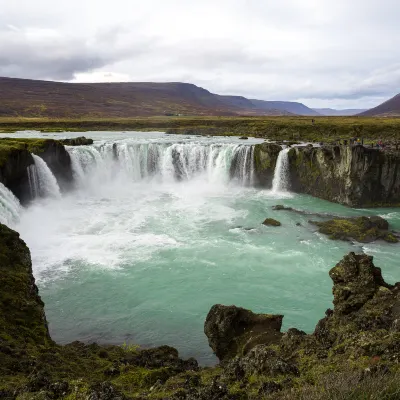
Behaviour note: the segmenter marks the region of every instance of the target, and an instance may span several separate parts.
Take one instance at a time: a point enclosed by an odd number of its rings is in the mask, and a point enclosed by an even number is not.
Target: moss
[[[30,139],[8,138],[0,138],[0,167],[2,167],[13,154],[17,154],[21,151],[27,151],[31,153],[40,154],[46,151],[50,145],[55,144],[62,144],[57,141],[50,139]]]
[[[353,239],[363,243],[368,243],[378,239],[382,239],[390,243],[397,243],[398,239],[391,233],[388,233],[387,229],[380,229],[383,227],[371,217],[358,217],[354,218],[339,218],[321,222],[315,221],[309,221],[319,227],[319,232],[328,235],[331,240],[348,240]],[[383,221],[387,224],[385,220],[381,219],[378,221]]]
[[[170,369],[166,368],[154,369],[149,369],[141,368],[129,367],[124,371],[122,372],[120,376],[116,378],[111,381],[116,387],[127,393],[133,393],[141,389],[148,389],[152,386],[158,381],[164,383],[173,373]]]

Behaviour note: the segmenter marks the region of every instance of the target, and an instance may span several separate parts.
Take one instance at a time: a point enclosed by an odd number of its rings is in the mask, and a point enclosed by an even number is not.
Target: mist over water
[[[388,219],[394,229],[400,229],[400,212],[396,209],[374,210],[356,210],[305,196],[287,193],[281,182],[274,191],[253,188],[254,172],[252,162],[253,141],[244,143],[234,138],[173,137],[155,133],[130,134],[120,133],[94,133],[86,135],[95,139],[95,146],[67,148],[72,158],[76,189],[58,198],[50,196],[36,199],[31,206],[20,213],[20,220],[13,224],[31,249],[35,276],[46,307],[46,313],[53,338],[61,344],[76,340],[116,343],[130,342],[148,346],[167,344],[176,347],[184,357],[194,356],[205,365],[216,362],[203,331],[203,323],[210,308],[214,303],[233,304],[260,312],[284,314],[284,328],[296,327],[310,332],[331,304],[331,282],[327,272],[349,251],[372,253],[389,283],[400,280],[398,265],[398,247],[380,243],[361,245],[330,241],[324,236],[317,234],[308,223],[309,216],[271,210],[272,205],[281,204],[309,211],[345,215],[380,215]],[[268,216],[283,222],[280,228],[266,227],[260,224]],[[26,133],[35,137],[38,133]]]

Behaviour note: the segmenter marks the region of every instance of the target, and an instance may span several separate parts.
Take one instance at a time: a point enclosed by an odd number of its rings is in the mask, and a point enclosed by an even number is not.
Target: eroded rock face
[[[32,274],[32,267],[29,250],[23,241],[19,238],[19,234],[5,226],[0,224],[0,336],[0,340],[6,340],[10,338],[14,341],[21,342],[32,345],[43,345],[51,342],[48,331],[46,318],[44,312],[44,305],[38,293],[38,289]]]
[[[255,176],[258,184],[263,187],[268,188],[272,188],[272,183],[276,164],[279,153],[282,149],[280,145],[272,143],[262,143],[254,146],[254,158]]]
[[[388,334],[392,332],[398,332],[398,323],[400,303],[400,283],[389,285],[383,279],[380,268],[374,266],[373,257],[365,255],[358,255],[349,252],[329,273],[334,283],[333,289],[334,307],[333,311],[327,313],[326,317],[318,323],[314,334],[319,340],[338,344],[342,341],[349,340],[349,346],[355,347],[370,335],[369,351],[375,346],[383,349],[390,345],[391,340],[399,340]],[[397,350],[400,352],[400,342]],[[385,334],[387,339],[385,343]]]
[[[35,163],[30,152],[26,149],[18,149],[16,148],[10,151],[0,167],[0,182],[10,189],[19,200],[23,203],[30,199],[28,173],[27,168]]]
[[[73,181],[72,169],[70,156],[63,145],[58,141],[50,139],[0,139],[0,182],[10,189],[22,204],[29,202],[31,198],[29,186],[28,167],[34,164],[33,153],[42,158],[47,164],[55,176],[59,185],[62,190],[67,190],[71,188]]]
[[[395,152],[385,152],[378,149],[367,148],[362,146],[335,146],[331,147],[297,147],[289,150],[291,191],[305,193],[324,199],[351,206],[372,206],[400,204],[400,154]]]
[[[87,138],[83,136],[81,137],[66,139],[61,140],[61,143],[65,145],[74,146],[90,145],[93,144],[93,139]]]
[[[37,154],[39,156],[45,161],[55,176],[59,185],[62,190],[67,190],[71,188],[73,181],[73,177],[71,161],[69,154],[65,148],[63,144],[58,141],[52,140],[47,140],[43,151]]]
[[[259,314],[255,314],[248,310],[233,306],[226,306],[217,304],[212,307],[207,316],[204,327],[204,332],[208,338],[209,344],[218,358],[223,362],[239,354],[241,355],[246,354],[254,347],[259,344],[270,344],[278,342],[281,336],[280,330],[282,325],[283,315]]]

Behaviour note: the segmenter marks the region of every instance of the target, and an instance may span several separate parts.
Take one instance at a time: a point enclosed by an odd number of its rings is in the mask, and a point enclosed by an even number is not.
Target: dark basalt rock
[[[18,233],[0,224],[0,329],[0,345],[4,339],[5,341],[11,337],[13,341],[24,343],[24,345],[43,345],[51,343],[44,311],[44,305],[39,295],[32,272],[32,267],[29,249],[20,238]]]
[[[267,218],[267,220],[266,218],[262,224],[266,226],[272,226],[276,227],[281,226],[281,223],[280,222],[276,220],[271,218]]]
[[[6,158],[2,163],[0,167],[0,182],[2,183],[13,192],[16,197],[23,203],[27,202],[30,198],[29,188],[28,167],[34,164],[34,161],[32,156],[28,149],[24,149],[14,148],[8,152]]]
[[[166,367],[176,372],[182,372],[190,370],[198,370],[198,364],[196,360],[192,358],[187,360],[183,360],[178,357],[178,352],[175,348],[168,346],[161,346],[161,347],[149,349],[145,349],[131,355],[130,357],[126,357],[123,361],[125,363],[151,369]]]
[[[37,153],[46,163],[55,176],[59,185],[62,191],[69,190],[72,186],[73,181],[73,177],[71,161],[69,153],[66,150],[63,144],[58,141],[52,140],[46,140],[46,143],[42,152]]]
[[[242,136],[243,137],[239,137],[239,139],[244,140],[248,140],[248,137]]]
[[[223,362],[239,354],[241,355],[246,354],[254,347],[259,344],[266,344],[275,343],[280,340],[281,330],[283,315],[259,314],[255,314],[251,311],[233,306],[226,306],[217,304],[212,307],[207,316],[204,327],[204,332],[208,338],[209,344],[218,358]]]
[[[72,169],[70,156],[63,145],[58,141],[50,139],[0,139],[0,181],[14,193],[21,203],[28,203],[31,199],[29,188],[28,167],[34,164],[34,160],[31,153],[35,154],[42,158],[47,164],[55,176],[61,189],[65,191],[71,188],[73,181]]]
[[[366,207],[396,205],[400,204],[400,154],[368,148],[359,145],[357,146],[342,146],[302,147],[292,148],[288,154],[289,158],[291,191],[299,193],[304,193],[327,200],[351,206]]]
[[[308,221],[311,223],[319,227],[319,232],[328,235],[330,239],[347,241],[353,239],[362,243],[369,243],[381,239],[391,243],[398,243],[398,238],[394,233],[389,231],[389,223],[384,219],[378,216],[374,216],[372,217],[338,218],[327,221]]]
[[[83,136],[82,137],[72,138],[60,140],[61,143],[65,145],[72,146],[93,145],[93,139],[87,138]]]
[[[318,322],[314,335],[319,341],[332,345],[345,345],[344,352],[348,349],[367,355],[385,355],[391,358],[400,359],[400,337],[398,333],[398,324],[400,313],[400,283],[389,285],[383,279],[380,268],[375,267],[371,256],[348,253],[329,273],[334,283],[333,289],[334,301],[334,310],[328,310],[325,318]]]
[[[272,188],[272,183],[274,175],[277,160],[279,153],[282,149],[280,145],[273,143],[262,143],[254,146],[254,159],[255,177],[259,185],[266,188]]]

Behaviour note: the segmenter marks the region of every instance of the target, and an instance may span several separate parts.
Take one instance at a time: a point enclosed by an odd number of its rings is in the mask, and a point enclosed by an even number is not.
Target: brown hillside
[[[359,114],[361,116],[400,116],[400,94],[397,94],[397,95],[387,101],[376,107]]]
[[[277,110],[259,110],[252,108],[247,108],[245,98],[240,102],[230,101],[229,97],[215,95],[200,87],[186,83],[66,83],[9,78],[0,78],[0,116],[21,117],[48,117],[52,118],[73,117],[105,117],[109,118],[166,115],[172,114],[189,115],[283,115],[288,113]]]

